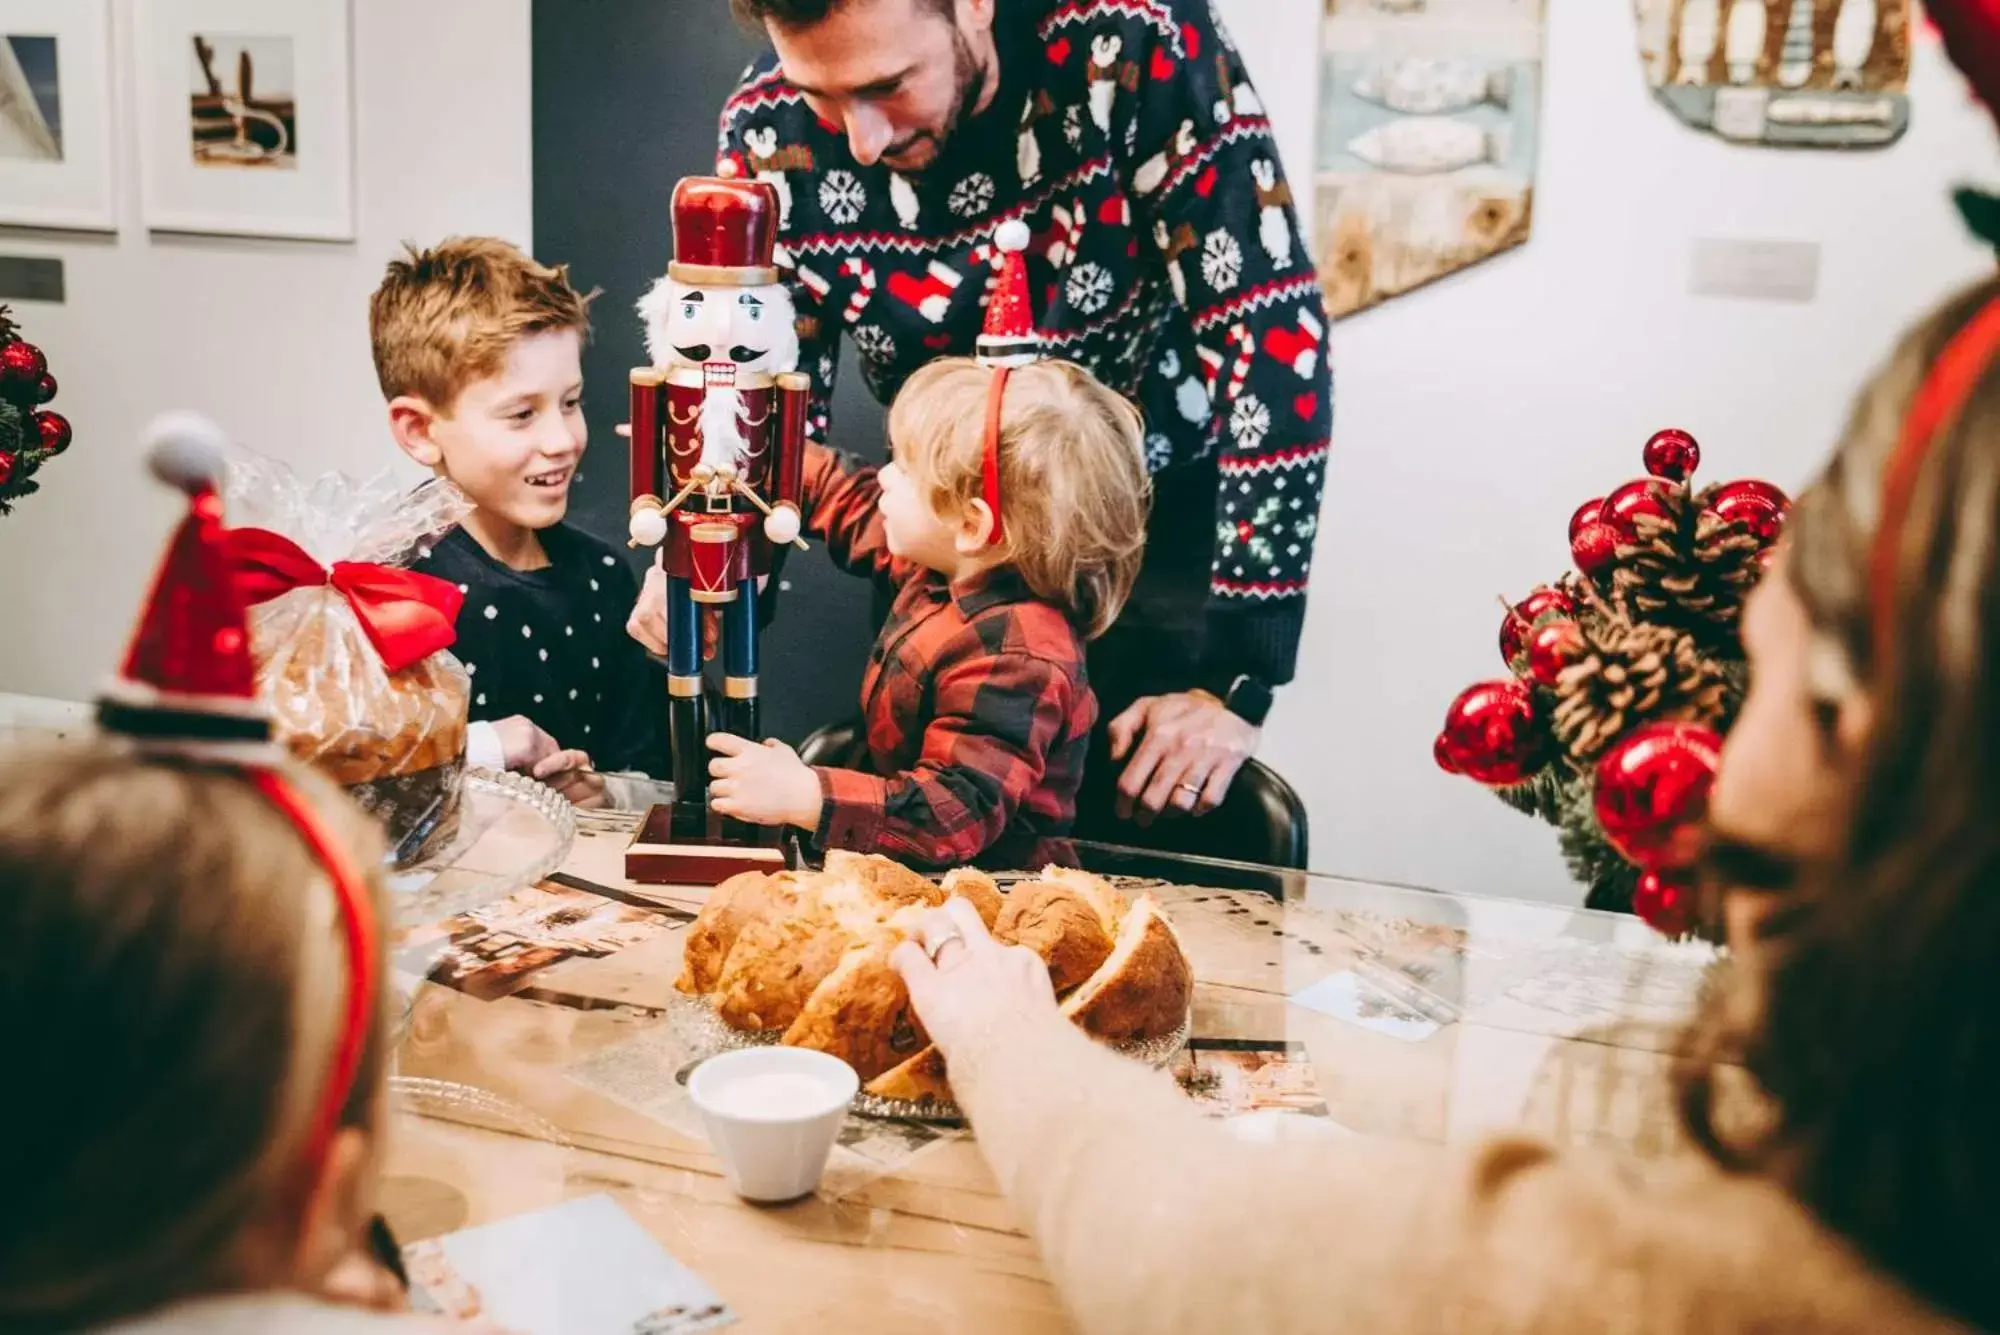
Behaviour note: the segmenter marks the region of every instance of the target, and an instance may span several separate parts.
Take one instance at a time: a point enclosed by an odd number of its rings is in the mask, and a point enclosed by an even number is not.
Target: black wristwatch
[[[1272,707],[1274,696],[1272,688],[1262,681],[1246,674],[1238,676],[1229,689],[1224,701],[1227,709],[1253,726],[1262,728]]]

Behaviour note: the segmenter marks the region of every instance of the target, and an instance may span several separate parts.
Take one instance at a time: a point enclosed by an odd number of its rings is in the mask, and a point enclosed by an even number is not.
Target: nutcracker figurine
[[[701,665],[701,616],[705,608],[721,608],[725,694],[717,730],[759,738],[757,600],[778,548],[800,542],[800,504],[809,378],[794,370],[798,355],[793,304],[773,262],[779,206],[773,187],[754,181],[690,176],[677,185],[672,201],[675,255],[667,273],[640,302],[653,366],[631,372],[631,543],[664,547],[674,808],[652,813],[628,857],[628,873],[641,880],[708,881],[783,859],[766,832],[712,821],[706,805],[708,732]]]

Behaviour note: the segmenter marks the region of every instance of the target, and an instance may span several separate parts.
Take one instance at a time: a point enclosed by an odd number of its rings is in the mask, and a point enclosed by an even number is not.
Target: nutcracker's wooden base
[[[775,872],[786,869],[787,861],[780,828],[750,830],[744,838],[723,830],[723,819],[709,812],[704,828],[690,828],[694,823],[670,804],[652,807],[625,854],[625,878],[638,884],[715,884],[747,871]]]

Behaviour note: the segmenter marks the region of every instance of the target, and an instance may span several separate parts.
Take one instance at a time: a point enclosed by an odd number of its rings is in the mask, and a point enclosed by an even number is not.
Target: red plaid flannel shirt
[[[1037,598],[1012,569],[998,568],[954,587],[941,574],[891,556],[884,536],[877,469],[846,464],[828,448],[808,447],[804,485],[806,529],[824,542],[834,562],[855,573],[889,578],[899,590],[869,659],[862,694],[869,771],[820,767],[822,802],[818,839],[823,846],[886,854],[933,868],[979,861],[994,866],[1036,866],[1065,857],[1062,839],[1073,823],[1076,797],[1097,706],[1085,674],[1083,637],[1061,609]]]

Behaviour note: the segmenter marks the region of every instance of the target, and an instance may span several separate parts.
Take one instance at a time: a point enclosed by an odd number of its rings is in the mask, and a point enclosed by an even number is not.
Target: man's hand
[[[1117,815],[1145,826],[1170,808],[1186,814],[1205,815],[1221,803],[1242,764],[1254,754],[1261,740],[1261,730],[1229,711],[1222,701],[1204,690],[1141,698],[1108,725],[1113,760],[1130,758],[1118,782]]]
[[[554,738],[525,716],[517,715],[495,721],[492,725],[501,744],[504,758],[503,767],[510,771],[525,773],[535,771],[538,765],[561,750]]]
[[[791,747],[773,739],[761,745],[730,734],[712,734],[707,738],[709,749],[716,754],[709,764],[711,806],[723,815],[757,825],[793,825],[811,832],[819,825],[822,796],[818,776]]]
[[[532,777],[550,786],[579,808],[602,808],[606,802],[606,786],[603,776],[594,770],[590,757],[581,750],[559,750],[534,766]]]

